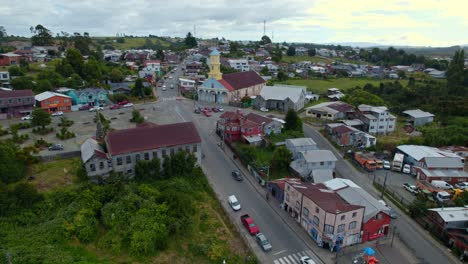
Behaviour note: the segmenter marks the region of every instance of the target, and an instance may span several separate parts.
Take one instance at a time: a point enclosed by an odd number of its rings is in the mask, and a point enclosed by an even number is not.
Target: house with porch
[[[350,204],[333,191],[329,189],[323,183],[315,183],[295,182],[285,181],[284,196],[284,208],[301,226],[320,247],[332,248],[336,251],[337,249],[355,244],[360,243],[362,223],[365,209],[364,206]]]
[[[67,112],[71,111],[72,102],[72,98],[69,96],[63,94],[47,91],[37,95],[34,97],[35,101],[35,105],[44,109],[50,114],[51,114],[58,111]]]

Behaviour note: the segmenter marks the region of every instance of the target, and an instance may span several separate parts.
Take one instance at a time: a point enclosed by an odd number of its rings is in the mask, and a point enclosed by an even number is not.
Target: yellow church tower
[[[221,80],[222,78],[222,74],[220,70],[220,52],[215,48],[210,54],[210,70],[208,74],[208,77],[211,77],[217,80]]]

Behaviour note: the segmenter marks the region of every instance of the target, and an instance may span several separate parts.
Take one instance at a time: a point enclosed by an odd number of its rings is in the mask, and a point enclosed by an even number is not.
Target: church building
[[[258,96],[266,83],[264,79],[254,71],[249,71],[226,74],[222,74],[220,70],[220,52],[215,48],[210,54],[210,59],[209,63],[210,69],[207,80],[203,84],[198,87],[198,101],[219,104],[229,104],[229,102],[240,102],[243,97],[248,96]]]

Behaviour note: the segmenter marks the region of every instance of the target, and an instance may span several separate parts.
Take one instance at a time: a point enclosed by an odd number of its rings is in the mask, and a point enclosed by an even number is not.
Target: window
[[[162,151],[162,157],[166,157],[167,156],[166,151],[164,148]]]
[[[195,143],[192,148],[192,152],[197,152],[197,146]]]
[[[389,124],[389,128],[392,128],[394,126],[390,125]]]
[[[58,100],[54,100],[54,104],[58,104],[60,102]]]
[[[287,192],[286,197],[286,201],[289,202],[289,194]]]
[[[69,99],[65,99],[64,102],[64,103],[68,103],[69,101]]]
[[[329,225],[325,224],[324,227],[324,233],[327,234],[333,234],[334,232],[334,226]]]
[[[157,151],[153,151],[153,159],[156,158],[158,158],[158,152]]]
[[[141,159],[140,154],[136,154],[135,159],[137,163],[140,159]]]
[[[145,160],[149,160],[149,153],[144,153],[144,158]]]
[[[96,171],[96,168],[94,163],[90,163],[90,169],[92,172]]]
[[[385,119],[380,119],[380,122],[383,122],[384,120]]]
[[[345,215],[342,215],[341,218],[342,221],[345,220]]]
[[[324,164],[324,162],[320,162],[320,165],[323,166]]]
[[[287,191],[291,190],[290,189],[290,186],[288,184],[287,186]]]
[[[340,233],[344,232],[345,224],[342,224],[338,226],[337,232]]]
[[[316,226],[320,225],[319,224],[319,218],[316,216],[314,216],[313,219],[313,224]]]
[[[130,170],[127,170],[127,174],[131,174],[132,173],[132,169],[128,169]]]
[[[252,128],[249,128],[248,131],[250,133],[253,131]]]
[[[370,129],[374,129],[374,126],[371,126]]]
[[[185,151],[188,153],[190,153],[190,148],[187,144],[185,147]]]
[[[319,213],[320,211],[320,210],[317,206],[315,209],[315,213]]]
[[[353,218],[355,218],[357,216],[357,212],[353,212],[352,217]]]
[[[121,157],[117,157],[116,162],[117,160],[117,165],[122,165],[123,162]]]
[[[355,221],[349,223],[349,228],[347,229],[351,230],[356,228],[357,222]]]
[[[332,165],[332,162],[330,161],[327,162],[328,165]]]
[[[384,127],[383,126],[379,126],[379,129],[383,129]]]
[[[175,153],[175,152],[174,148],[171,148],[170,150],[170,154],[172,157]]]
[[[382,213],[378,213],[375,217],[376,220],[379,220],[383,218],[383,214]]]
[[[104,163],[101,161],[99,164],[99,169],[102,170],[104,169]]]
[[[306,218],[307,217],[309,216],[309,212],[308,208],[304,207],[303,210],[303,214]]]
[[[131,162],[131,156],[129,155],[127,156],[126,157],[126,164],[130,164]]]
[[[299,201],[296,201],[296,206],[295,204],[296,208],[300,209],[298,208],[300,208],[300,204]]]

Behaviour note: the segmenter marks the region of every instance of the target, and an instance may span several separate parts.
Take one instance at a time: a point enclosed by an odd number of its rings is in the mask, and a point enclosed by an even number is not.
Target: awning
[[[243,136],[244,139],[250,144],[252,143],[256,143],[262,141],[262,137],[259,135],[254,135],[252,136]]]

